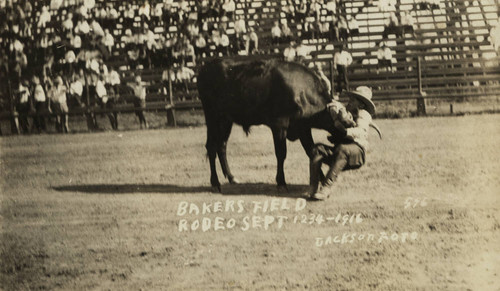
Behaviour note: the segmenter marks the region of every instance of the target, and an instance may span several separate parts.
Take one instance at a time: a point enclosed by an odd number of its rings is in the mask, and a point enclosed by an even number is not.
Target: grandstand
[[[248,58],[248,49],[235,45],[239,41],[248,43],[248,34],[237,30],[236,23],[240,18],[249,32],[251,27],[259,38],[257,51],[250,58],[282,58],[287,42],[275,43],[271,40],[271,28],[276,21],[282,24],[287,21],[295,40],[311,47],[310,55],[303,61],[307,66],[313,62],[321,62],[328,78],[335,81],[336,75],[332,62],[334,53],[344,44],[353,57],[353,63],[347,68],[348,87],[366,85],[374,88],[374,100],[379,103],[394,100],[423,100],[420,98],[464,98],[487,97],[499,99],[500,93],[500,57],[498,47],[490,33],[498,24],[500,10],[498,0],[467,1],[463,0],[426,1],[422,0],[395,0],[309,1],[320,3],[313,8],[311,4],[304,15],[298,15],[301,1],[279,0],[235,0],[234,16],[224,13],[223,1],[150,1],[147,5],[144,0],[122,1],[103,1],[95,0],[36,1],[20,0],[2,7],[1,16],[6,16],[1,33],[2,50],[10,59],[4,58],[0,80],[2,84],[0,109],[3,120],[17,116],[15,83],[23,79],[30,79],[33,74],[44,74],[44,66],[47,59],[34,57],[44,36],[51,39],[54,57],[54,74],[65,65],[64,54],[72,48],[70,42],[64,42],[62,23],[70,13],[78,16],[73,22],[77,27],[77,20],[96,18],[102,27],[109,29],[114,41],[109,52],[99,45],[100,38],[82,36],[83,50],[88,42],[94,51],[98,51],[100,62],[110,68],[117,68],[121,78],[120,88],[114,91],[119,101],[114,108],[102,108],[88,96],[90,90],[85,90],[84,105],[78,106],[69,100],[70,114],[113,111],[132,112],[133,93],[124,85],[140,74],[147,87],[147,110],[168,110],[171,123],[175,124],[174,109],[200,108],[196,87],[196,73],[185,78],[178,74],[184,66],[196,72],[204,62],[215,57]],[[6,17],[19,6],[25,7],[24,2],[31,2],[32,13],[26,13],[26,24],[17,29],[31,32],[14,34],[12,30],[16,20]],[[392,69],[379,70],[377,48],[383,43],[392,50]],[[351,21],[356,20],[358,31],[343,39],[333,33],[342,18]],[[191,28],[206,36],[207,44],[204,52],[192,57],[187,52],[189,45],[196,46]],[[28,64],[17,75],[15,59],[12,49],[16,40],[21,41]],[[212,30],[224,32],[231,41],[227,51],[221,51],[219,42],[212,42]],[[39,20],[44,11],[46,6],[52,18],[44,26],[40,26]],[[291,18],[287,7],[294,4],[296,14]],[[155,46],[146,45],[148,29]],[[335,2],[335,12],[327,10],[327,2]],[[395,16],[398,23],[387,23],[391,16]],[[86,75],[93,73],[87,66],[83,66]],[[87,5],[88,9],[82,13],[80,8]],[[132,50],[137,50],[137,57],[133,57]]]

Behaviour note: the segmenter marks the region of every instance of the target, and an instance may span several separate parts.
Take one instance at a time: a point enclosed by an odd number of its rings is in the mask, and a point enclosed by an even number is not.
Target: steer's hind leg
[[[217,145],[218,136],[218,132],[215,127],[217,124],[207,119],[207,140],[206,147],[210,165],[210,169],[211,175],[210,179],[213,192],[221,192],[221,186],[218,177],[216,169]]]
[[[279,189],[287,189],[285,180],[284,169],[284,161],[287,155],[286,136],[287,132],[286,128],[271,128],[272,130],[274,142],[276,158],[277,158],[277,172],[276,179]]]
[[[226,121],[219,123],[219,134],[220,138],[219,143],[217,147],[217,152],[223,173],[228,179],[231,184],[236,184],[239,182],[234,176],[231,172],[227,160],[226,152],[227,144],[228,139],[230,135],[233,123],[227,119]]]

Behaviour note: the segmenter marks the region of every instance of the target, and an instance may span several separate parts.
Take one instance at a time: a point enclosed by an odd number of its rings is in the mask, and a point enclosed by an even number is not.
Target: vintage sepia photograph
[[[500,291],[500,0],[0,0],[0,290],[485,290]]]

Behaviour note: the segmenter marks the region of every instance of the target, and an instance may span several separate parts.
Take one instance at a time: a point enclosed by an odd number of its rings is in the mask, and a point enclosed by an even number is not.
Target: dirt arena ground
[[[276,164],[270,131],[264,127],[254,127],[248,139],[239,127],[235,127],[229,142],[228,153],[233,172],[241,181],[241,185],[223,185],[223,194],[210,193],[208,161],[205,154],[205,127],[86,134],[14,136],[0,138],[1,199],[0,289],[7,290],[356,290],[500,290],[500,162],[500,115],[475,115],[471,116],[376,120],[385,135],[380,141],[373,130],[367,165],[359,170],[343,173],[333,197],[323,203],[301,200],[308,181],[308,160],[299,143],[290,143],[285,169],[290,192],[278,193],[274,181]],[[314,132],[317,141],[327,141],[323,132]]]

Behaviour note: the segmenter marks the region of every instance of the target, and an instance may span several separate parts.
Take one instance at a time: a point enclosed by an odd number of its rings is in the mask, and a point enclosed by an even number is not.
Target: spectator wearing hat
[[[69,133],[69,128],[68,113],[69,111],[67,103],[67,99],[66,92],[67,94],[67,89],[61,77],[57,76],[54,83],[54,98],[57,102],[58,110],[57,109],[59,116],[58,116],[60,127],[60,132],[65,133]]]
[[[252,26],[249,30],[248,36],[246,42],[245,50],[246,50],[247,55],[254,54],[258,52],[259,44],[259,40],[257,35],[253,27]]]
[[[139,119],[140,124],[140,128],[143,129],[143,125],[146,129],[149,127],[143,112],[146,107],[146,89],[142,83],[142,80],[140,76],[136,76],[135,78],[135,82],[129,85],[132,89],[134,93],[134,101],[135,113]]]
[[[332,117],[336,120],[339,118],[344,120],[340,124],[336,122],[337,133],[327,138],[335,145],[316,144],[312,151],[310,162],[310,187],[309,194],[312,200],[326,200],[332,192],[337,181],[339,174],[343,171],[351,169],[357,169],[364,165],[366,160],[366,154],[368,147],[368,134],[369,126],[372,122],[372,117],[375,113],[375,106],[372,100],[372,93],[371,89],[365,86],[360,86],[354,91],[346,91],[341,94],[350,99],[345,109],[341,105]],[[321,166],[323,163],[328,165],[329,169],[322,182],[320,181],[323,176]]]

